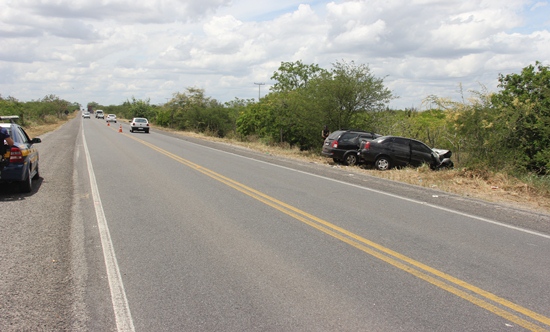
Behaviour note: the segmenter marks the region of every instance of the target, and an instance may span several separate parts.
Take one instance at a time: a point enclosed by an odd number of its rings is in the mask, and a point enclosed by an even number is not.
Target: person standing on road
[[[327,125],[325,125],[322,131],[322,137],[324,141],[330,134],[330,132]]]

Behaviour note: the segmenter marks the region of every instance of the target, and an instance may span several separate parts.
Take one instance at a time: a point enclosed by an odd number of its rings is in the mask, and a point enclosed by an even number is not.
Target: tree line
[[[204,90],[191,87],[182,92],[175,92],[167,103],[160,105],[151,104],[149,99],[128,99],[120,105],[101,105],[92,101],[88,105],[123,118],[146,117],[157,125],[178,130],[199,132],[219,137],[260,141],[266,144],[300,148],[301,150],[320,151],[322,145],[321,130],[326,124],[331,130],[344,129],[361,129],[381,134],[410,137],[426,142],[429,146],[452,150],[456,166],[467,168],[502,171],[512,174],[525,174],[548,175],[550,165],[550,68],[538,62],[522,69],[520,73],[499,74],[499,92],[490,92],[480,85],[480,91],[471,91],[458,102],[436,96],[427,96],[422,111],[414,109],[394,110],[387,106],[396,97],[384,84],[384,77],[376,77],[367,65],[341,61],[335,63],[328,69],[297,61],[283,62],[270,78],[275,82],[267,94],[259,100],[237,98],[225,104],[205,95]],[[48,96],[41,100],[22,103],[11,97],[3,99],[0,95],[0,114],[21,114],[26,121],[47,121],[47,117],[59,117],[80,108],[80,105],[61,100],[55,96]]]

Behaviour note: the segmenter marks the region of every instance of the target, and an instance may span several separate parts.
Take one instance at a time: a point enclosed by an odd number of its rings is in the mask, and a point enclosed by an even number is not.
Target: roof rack
[[[11,123],[15,123],[16,122],[14,121],[19,119],[19,116],[17,115],[11,115],[9,116],[0,116],[0,120],[10,120]]]

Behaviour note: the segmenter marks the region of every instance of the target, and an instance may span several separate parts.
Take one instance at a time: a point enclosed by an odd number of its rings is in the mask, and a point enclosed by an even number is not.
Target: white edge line
[[[126,296],[113,245],[110,235],[107,222],[102,205],[89,152],[84,134],[84,130],[82,130],[83,145],[84,147],[89,175],[91,188],[97,220],[102,246],[112,301],[117,327],[117,331],[135,331],[129,305]]]
[[[316,177],[342,184],[352,186],[356,188],[407,201],[440,210],[478,220],[488,223],[511,229],[529,234],[534,235],[548,239],[550,239],[550,235],[507,224],[478,216],[473,215],[425,202],[389,193],[342,181],[315,174],[309,173],[304,171],[293,169],[289,167],[283,166],[252,158],[243,156],[238,154],[198,144],[190,141],[185,141],[189,143],[228,154],[251,160],[273,166]]]

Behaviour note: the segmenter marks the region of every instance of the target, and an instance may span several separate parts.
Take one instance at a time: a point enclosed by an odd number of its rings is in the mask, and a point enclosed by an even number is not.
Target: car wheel
[[[32,178],[30,175],[30,169],[29,169],[25,180],[19,183],[20,187],[20,191],[24,193],[30,193],[32,190]]]
[[[132,132],[133,134],[133,129],[132,128],[129,130],[131,134]]]
[[[145,129],[145,133],[149,133],[149,132],[148,128],[146,131]]]
[[[382,156],[384,157],[379,157],[375,162],[375,168],[382,171],[390,169],[391,165],[389,158]]]
[[[357,155],[353,153],[348,153],[344,158],[344,163],[347,165],[351,166],[355,166],[357,163]]]

